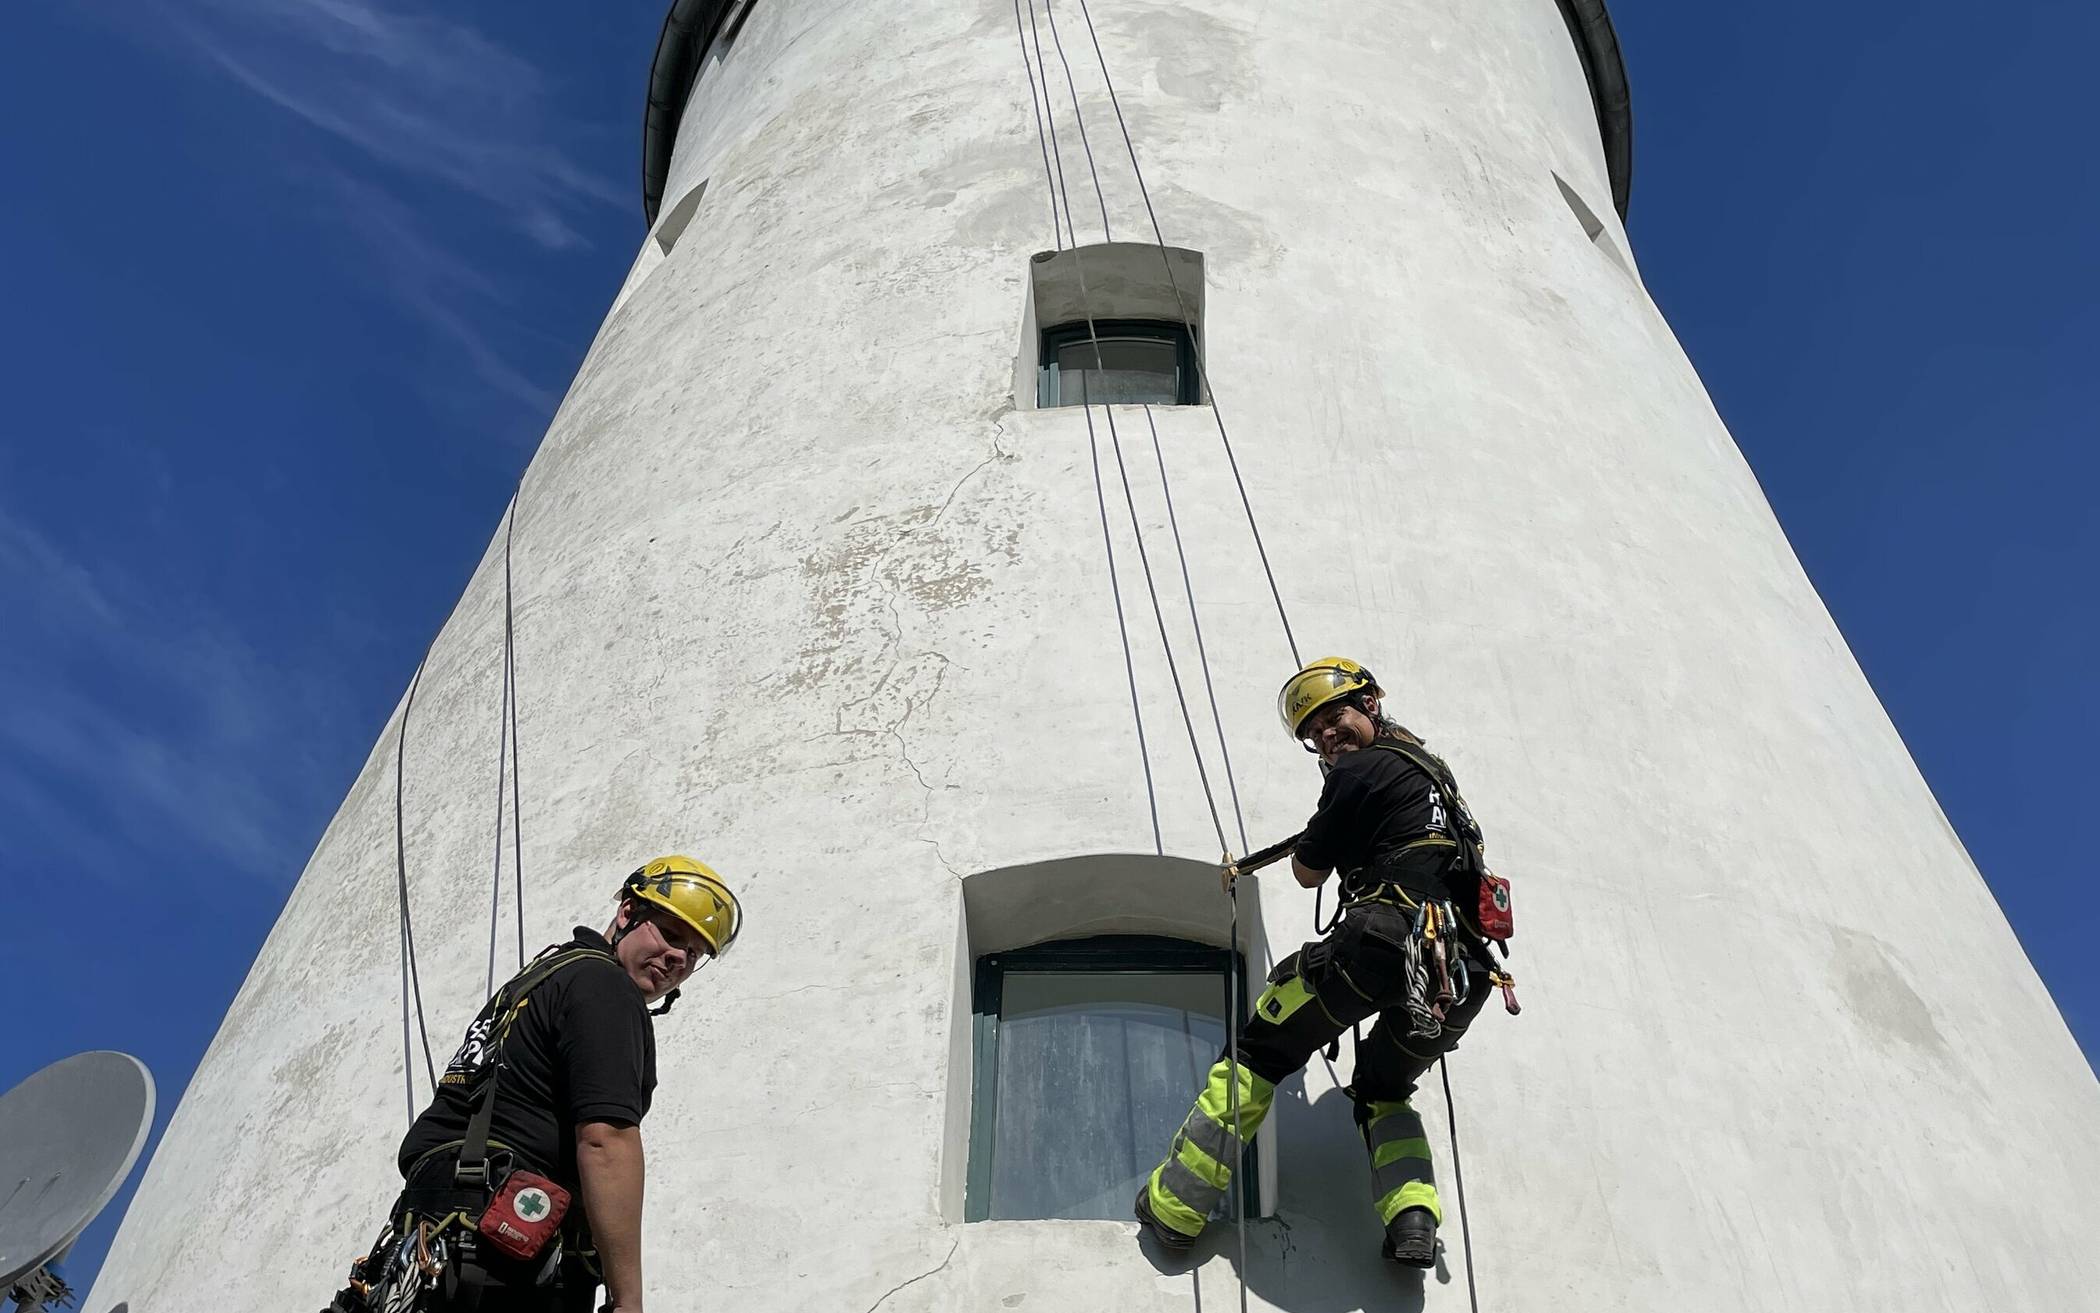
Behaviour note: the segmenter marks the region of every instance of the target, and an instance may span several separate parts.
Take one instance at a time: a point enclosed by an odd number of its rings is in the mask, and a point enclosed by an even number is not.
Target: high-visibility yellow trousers
[[[1163,1160],[1147,1178],[1146,1201],[1153,1216],[1176,1232],[1195,1237],[1221,1206],[1243,1153],[1272,1107],[1276,1087],[1350,1026],[1376,1017],[1358,1052],[1352,1095],[1371,1161],[1373,1201],[1383,1225],[1409,1207],[1425,1207],[1442,1220],[1424,1125],[1409,1100],[1420,1077],[1459,1041],[1491,991],[1485,968],[1474,972],[1470,995],[1448,1011],[1443,1034],[1433,1039],[1410,1038],[1404,1002],[1404,964],[1393,947],[1386,912],[1353,910],[1327,939],[1308,944],[1279,964],[1241,1031],[1237,1083],[1229,1059],[1221,1054]]]

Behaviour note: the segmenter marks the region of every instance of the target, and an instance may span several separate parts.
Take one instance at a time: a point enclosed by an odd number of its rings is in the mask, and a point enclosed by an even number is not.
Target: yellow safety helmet
[[[1300,728],[1315,711],[1335,701],[1366,693],[1372,696],[1382,696],[1383,692],[1372,673],[1358,662],[1342,657],[1323,657],[1310,662],[1284,683],[1278,695],[1277,709],[1284,726],[1293,738],[1302,738]]]
[[[741,929],[741,906],[723,879],[707,865],[684,855],[668,855],[646,863],[627,877],[619,893],[620,898],[633,897],[669,911],[699,934],[716,957],[725,954]]]

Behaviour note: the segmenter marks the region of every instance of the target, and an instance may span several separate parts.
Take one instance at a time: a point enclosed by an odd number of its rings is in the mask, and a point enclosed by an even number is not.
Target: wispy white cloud
[[[579,208],[596,205],[627,208],[633,196],[564,152],[549,85],[535,65],[466,25],[440,15],[403,12],[366,0],[194,0],[156,10],[180,42],[214,68],[273,105],[388,166],[484,202],[515,230],[550,250],[583,243],[571,218]]]
[[[314,749],[287,751],[285,745],[302,737],[317,745],[352,738],[343,710],[328,692],[269,666],[233,626],[188,602],[174,607],[134,580],[72,556],[26,518],[0,505],[0,610],[11,616],[10,639],[0,653],[0,802],[0,864],[12,867],[29,851],[64,854],[84,870],[121,878],[121,871],[149,869],[156,856],[178,851],[201,855],[232,875],[286,884],[296,877],[312,838],[312,818],[337,786]]]
[[[484,272],[493,256],[488,234],[505,230],[542,253],[574,252],[590,247],[585,232],[612,210],[630,211],[633,195],[575,157],[564,143],[593,133],[566,120],[554,84],[528,59],[446,12],[415,12],[376,0],[186,0],[153,8],[147,39],[156,47],[349,150],[288,153],[278,164],[287,185],[310,189],[322,218],[344,233],[359,271],[435,337],[457,349],[469,370],[493,392],[544,420],[560,394],[532,376],[504,346],[526,330],[506,296]],[[445,401],[459,401],[448,376]],[[432,197],[466,204],[436,207]]]
[[[329,210],[361,246],[373,268],[381,270],[395,299],[436,333],[454,343],[486,385],[541,415],[551,414],[560,397],[514,366],[481,324],[509,318],[500,313],[509,297],[480,267],[433,239],[407,207],[383,188],[338,170],[309,170]]]

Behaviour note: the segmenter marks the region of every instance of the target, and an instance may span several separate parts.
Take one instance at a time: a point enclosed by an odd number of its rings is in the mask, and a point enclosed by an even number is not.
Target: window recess
[[[1099,935],[986,954],[976,961],[973,995],[975,1022],[971,1129],[964,1220],[1125,1219],[1141,1182],[1162,1157],[1224,1043],[1229,970],[1241,973],[1240,999],[1249,998],[1240,955],[1221,948],[1150,935]],[[1257,1137],[1234,1176],[1245,1187],[1235,1195],[1248,1216],[1258,1215]]]
[[[1196,405],[1206,400],[1196,353],[1209,348],[1205,332],[1204,256],[1196,251],[1147,243],[1106,243],[1035,254],[1030,260],[1014,384],[1015,405],[1025,407],[1081,406],[1082,400],[1120,404]],[[1088,321],[1100,337],[1100,367],[1097,371]]]
[[[1059,325],[1042,333],[1037,405],[1043,408],[1088,404],[1193,405],[1201,398],[1193,340],[1184,324],[1139,320],[1100,320]]]

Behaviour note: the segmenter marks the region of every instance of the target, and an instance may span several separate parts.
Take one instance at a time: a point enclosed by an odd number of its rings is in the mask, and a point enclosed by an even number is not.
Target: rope
[[[1053,0],[1044,0],[1044,12],[1050,27],[1074,109],[1075,118],[1100,208],[1104,243],[1113,241],[1105,198],[1086,128],[1070,64],[1065,53],[1055,18]],[[1064,202],[1069,223],[1072,212],[1068,195]],[[1082,279],[1082,304],[1086,304]]]
[[[1240,1022],[1237,883],[1228,892],[1231,907],[1229,935],[1234,952],[1228,960],[1228,1004],[1227,1027],[1229,1076],[1228,1110],[1235,1139],[1239,1138],[1243,1129],[1240,1114],[1239,1081],[1240,1064],[1239,1055]],[[1234,1219],[1239,1261],[1237,1270],[1241,1312],[1246,1313],[1248,1305],[1247,1288],[1246,1207],[1243,1177],[1246,1165],[1244,1151],[1231,1176],[1231,1207]]]
[[[1089,444],[1113,602],[1125,659],[1127,679],[1157,854],[1164,854],[1163,832],[1159,816],[1156,786],[1151,766],[1134,671],[1134,659],[1123,606],[1098,457],[1098,446],[1094,438],[1090,406],[1085,408],[1089,433]],[[1047,113],[1050,146],[1055,163],[1055,189],[1052,198],[1054,212],[1058,196],[1063,195],[1068,225],[1071,213],[1068,191],[1065,187],[1061,148],[1057,137],[1053,105]],[[1046,91],[1048,84],[1047,71],[1041,69],[1042,54],[1034,0],[1028,0],[1030,29],[1034,34],[1035,56]],[[1083,303],[1085,295],[1082,266],[1081,290]],[[1076,229],[1072,248],[1077,259]]]
[[[1148,593],[1205,800],[1221,851],[1230,847],[1221,819],[1182,683],[1150,564],[1112,409],[1108,403],[1103,403],[1112,445]],[[1105,372],[1090,310],[1087,324],[1093,346],[1097,373]],[[1087,395],[1086,374],[1081,373],[1083,405]],[[1083,277],[1081,278],[1082,304],[1087,304]]]
[[[1220,748],[1222,763],[1221,772],[1228,787],[1242,854],[1251,850],[1234,773],[1232,768],[1222,716],[1217,700],[1187,558],[1171,496],[1171,485],[1151,405],[1143,407],[1151,435],[1170,527],[1179,564],[1207,696]]]
[[[1156,586],[1112,406],[1104,400],[1103,409],[1134,538],[1150,602],[1207,807],[1221,851],[1229,847],[1208,772],[1198,739]],[[1045,0],[1045,9],[1072,97],[1073,107],[1102,212],[1106,237],[1107,213],[1076,90],[1057,30],[1052,0]],[[1082,307],[1093,352],[1096,376],[1106,373],[1082,257],[1076,244],[1072,251]],[[1093,422],[1088,375],[1081,371],[1082,408],[1088,428],[1090,448],[1094,455],[1098,491],[1098,440]],[[1072,213],[1068,192],[1065,197],[1066,214]],[[1065,185],[1059,170],[1060,188]],[[1155,800],[1155,830],[1158,837]],[[1129,652],[1126,637],[1126,658]]]
[[[522,491],[522,480],[520,490],[514,494],[506,527],[504,564],[505,608],[505,697],[511,760],[514,898],[516,914],[516,951],[519,970],[525,966],[525,947],[522,856],[522,810],[519,761],[520,739],[517,718],[517,687],[511,545],[518,499]]]
[[[504,551],[504,637],[501,686],[499,697],[499,739],[497,765],[495,828],[493,844],[491,901],[485,997],[493,995],[503,884],[502,853],[506,800],[505,782],[510,784],[518,910],[518,941],[519,967],[523,966],[522,845],[520,808],[517,804],[513,600],[511,550],[517,504],[515,493],[506,516]]]
[[[1185,299],[1176,279],[1162,230],[1103,54],[1087,0],[1078,0],[1087,28],[1154,235],[1182,323],[1190,338],[1200,384],[1208,399],[1221,441],[1295,667],[1304,665],[1293,631],[1223,416],[1208,374],[1205,349],[1197,334]]]
[[[1470,1228],[1464,1189],[1462,1163],[1458,1143],[1455,1107],[1448,1070],[1448,1057],[1439,1057],[1438,1064],[1447,1106],[1447,1127],[1450,1141],[1461,1225],[1470,1306],[1473,1313],[1478,1313],[1479,1304],[1475,1280],[1473,1252],[1470,1239]]]
[[[412,1126],[417,1112],[412,1077],[413,1046],[409,1027],[410,999],[413,993],[416,1028],[421,1036],[426,1075],[434,1093],[436,1089],[435,1070],[429,1047],[415,952],[405,856],[404,811],[404,760],[409,717],[428,655],[415,669],[405,700],[397,732],[395,810],[396,852],[402,982],[402,1024],[404,1059],[404,1077],[409,1122]]]
[[[1053,224],[1053,247],[1062,249],[1064,244],[1060,227],[1057,190],[1052,180],[1049,150],[1045,136],[1042,98],[1038,94],[1035,68],[1029,59],[1026,34],[1021,25],[1020,0],[1014,0],[1018,42],[1030,91],[1040,152],[1044,164]]]
[[[1221,850],[1229,848],[1167,627],[1145,543],[1112,406],[1104,400],[1103,407],[1148,594],[1206,804]],[[1239,1018],[1237,890],[1232,892],[1229,939],[1235,957],[1228,971],[1227,1047],[1228,1069],[1228,1111],[1236,1138],[1242,1129],[1239,1092]],[[1104,241],[1111,240],[1106,203],[1069,60],[1064,50],[1054,14],[1054,0],[1045,0],[1044,7],[1061,63],[1102,216]],[[1244,1159],[1232,1172],[1230,1198],[1239,1254],[1237,1273],[1242,1313],[1248,1308]],[[1074,267],[1094,357],[1095,375],[1104,376],[1106,372],[1081,254],[1074,239]],[[1082,407],[1088,427],[1090,451],[1094,453],[1098,489],[1098,443],[1093,426],[1089,382],[1081,372]],[[1203,664],[1207,688],[1212,686],[1206,652],[1201,646],[1199,625],[1199,659]],[[1177,521],[1173,519],[1169,492],[1169,514],[1179,552],[1181,547]],[[1169,488],[1162,454],[1160,462],[1164,490]],[[1157,430],[1145,408],[1158,453]],[[1185,551],[1181,555],[1185,587],[1188,582]],[[1068,216],[1073,212],[1067,191],[1064,204]],[[1193,615],[1195,606],[1192,588],[1188,594]],[[1057,174],[1061,190],[1064,186],[1061,166]],[[1236,784],[1232,791],[1237,805]]]

